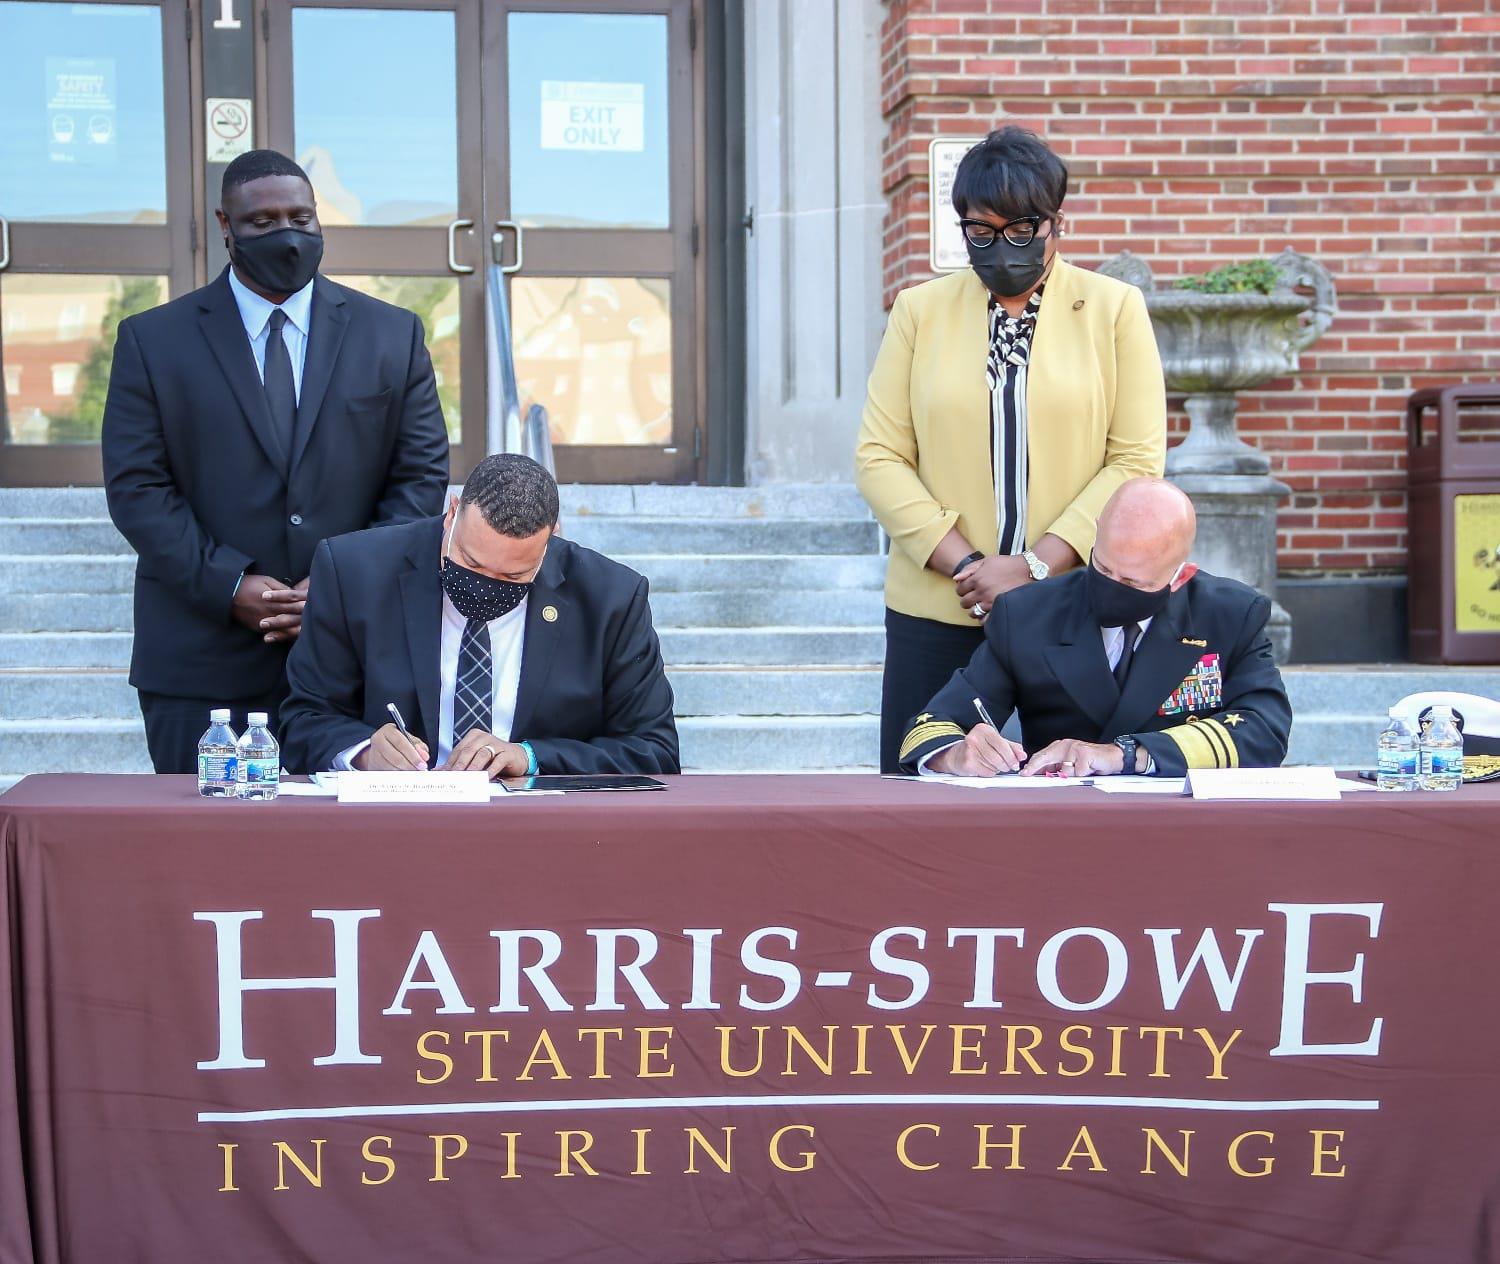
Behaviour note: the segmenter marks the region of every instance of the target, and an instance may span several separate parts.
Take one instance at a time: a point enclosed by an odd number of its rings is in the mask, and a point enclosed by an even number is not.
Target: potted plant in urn
[[[1322,335],[1336,314],[1336,289],[1330,273],[1315,260],[1287,249],[1273,259],[1238,262],[1202,276],[1181,278],[1171,290],[1158,290],[1147,262],[1127,251],[1102,265],[1099,271],[1142,288],[1158,344],[1168,390],[1182,393],[1190,424],[1184,441],[1167,452],[1166,474],[1192,496],[1198,509],[1200,527],[1197,554],[1208,570],[1242,579],[1274,598],[1276,572],[1275,507],[1290,489],[1270,475],[1270,457],[1243,441],[1236,433],[1237,392],[1297,372],[1300,353]],[[1290,621],[1279,605],[1273,610],[1271,633],[1281,659],[1290,651]]]

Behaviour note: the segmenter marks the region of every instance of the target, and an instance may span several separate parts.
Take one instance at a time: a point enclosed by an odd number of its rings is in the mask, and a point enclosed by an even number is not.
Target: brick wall
[[[1279,518],[1282,572],[1387,572],[1405,568],[1403,399],[1421,385],[1500,379],[1500,97],[1500,6],[1485,0],[891,0],[882,32],[882,104],[888,127],[882,178],[889,204],[884,297],[928,276],[926,147],[933,135],[980,135],[1003,121],[1032,127],[1070,163],[1068,258],[1091,267],[1127,248],[1149,260],[1159,284],[1239,258],[1274,255],[1287,246],[1316,258],[1335,275],[1341,308],[1330,331],[1302,357],[1298,375],[1240,395],[1240,433],[1272,454],[1274,472],[1294,489]],[[1171,424],[1178,435],[1187,421],[1174,397]]]

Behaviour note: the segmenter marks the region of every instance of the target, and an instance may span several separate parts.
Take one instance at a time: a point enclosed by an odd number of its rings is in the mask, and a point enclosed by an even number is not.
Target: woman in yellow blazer
[[[982,618],[1004,591],[1075,567],[1090,555],[1099,513],[1112,492],[1130,477],[1162,475],[1166,434],[1165,387],[1151,322],[1138,288],[1070,265],[1058,251],[1068,179],[1066,166],[1038,137],[1015,126],[993,132],[964,157],[955,176],[952,202],[965,232],[971,267],[899,292],[872,371],[857,449],[857,486],[892,540],[885,587],[887,644],[882,701],[882,771],[898,771],[898,743],[909,722],[983,641]]]

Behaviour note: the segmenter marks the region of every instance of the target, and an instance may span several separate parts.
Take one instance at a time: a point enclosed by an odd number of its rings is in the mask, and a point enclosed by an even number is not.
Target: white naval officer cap
[[[1464,762],[1464,782],[1500,779],[1500,701],[1469,693],[1436,690],[1413,693],[1400,700],[1395,707],[1419,727],[1428,721],[1435,706],[1448,706],[1463,738]]]

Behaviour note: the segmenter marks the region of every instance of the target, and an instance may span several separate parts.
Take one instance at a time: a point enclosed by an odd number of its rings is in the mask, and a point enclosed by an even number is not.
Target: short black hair
[[[1060,209],[1068,191],[1068,170],[1066,164],[1033,132],[1011,124],[993,131],[964,155],[956,171],[952,188],[952,203],[960,218],[986,210],[1009,220],[1034,215],[1050,218]]]
[[[556,481],[541,464],[527,457],[512,452],[486,456],[467,477],[461,496],[461,505],[476,505],[489,527],[501,534],[514,538],[528,538],[558,523],[560,510],[559,495]]]
[[[275,176],[291,176],[301,179],[311,187],[311,182],[302,167],[293,160],[280,152],[268,149],[249,150],[234,158],[225,170],[221,185],[221,204],[235,188],[258,179]]]

